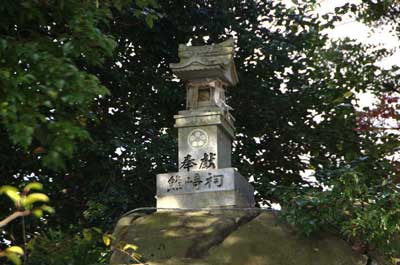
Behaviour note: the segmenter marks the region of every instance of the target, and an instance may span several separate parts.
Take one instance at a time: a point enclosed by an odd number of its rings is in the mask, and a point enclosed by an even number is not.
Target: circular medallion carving
[[[195,148],[199,148],[204,146],[207,145],[208,141],[208,137],[207,133],[203,130],[199,129],[195,129],[189,134],[188,138],[188,142],[191,147]]]

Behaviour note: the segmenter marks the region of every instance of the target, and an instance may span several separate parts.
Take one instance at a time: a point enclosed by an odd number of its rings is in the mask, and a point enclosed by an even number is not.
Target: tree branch
[[[15,219],[16,219],[20,217],[27,216],[31,214],[31,211],[27,210],[23,211],[19,211],[15,212],[9,216],[4,219],[0,221],[0,228],[1,228],[5,226],[9,223]]]

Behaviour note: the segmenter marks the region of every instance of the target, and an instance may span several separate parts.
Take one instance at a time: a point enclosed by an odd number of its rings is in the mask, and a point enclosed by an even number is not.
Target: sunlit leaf
[[[6,257],[12,262],[17,265],[21,265],[21,262],[20,255],[13,253],[6,253]]]
[[[31,193],[33,194],[29,194],[24,200],[24,203],[23,201],[24,206],[28,206],[33,204],[37,202],[48,202],[49,200],[48,196],[42,193]]]
[[[34,190],[41,190],[43,189],[43,185],[41,183],[37,182],[34,182],[27,184],[24,189],[24,191],[29,192],[27,191]]]
[[[21,247],[17,246],[12,246],[6,249],[5,250],[6,253],[12,253],[20,255],[23,255],[24,253],[23,249]]]
[[[18,204],[21,199],[21,197],[17,188],[16,188],[12,186],[6,185],[1,187],[0,188],[0,194],[6,194],[14,203]]]
[[[102,238],[105,245],[108,246],[111,244],[111,239],[109,235],[108,234],[104,234]]]
[[[139,247],[133,244],[127,244],[123,247],[123,250],[133,249],[131,250],[136,251],[138,248]]]
[[[49,213],[52,214],[55,212],[54,208],[47,205],[44,205],[40,207],[40,209]]]
[[[0,189],[0,194],[5,193],[9,191],[16,192],[18,192],[18,189],[12,186],[8,185],[3,185],[5,186],[1,186]]]
[[[39,208],[37,209],[32,210],[32,214],[36,217],[39,218],[43,216],[43,210]]]

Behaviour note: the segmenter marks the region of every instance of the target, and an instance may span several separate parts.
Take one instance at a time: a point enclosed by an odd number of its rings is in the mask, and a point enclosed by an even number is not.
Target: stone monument
[[[180,63],[169,64],[172,70],[186,85],[186,110],[180,111],[175,117],[175,126],[178,130],[179,164],[179,172],[157,174],[157,209],[169,209],[173,208],[186,209],[244,207],[254,207],[254,189],[236,169],[231,167],[231,154],[232,142],[235,136],[234,118],[230,113],[231,108],[225,103],[225,95],[227,87],[237,85],[238,79],[234,62],[234,43],[232,38],[222,43],[214,45],[198,46],[179,45],[179,51]]]
[[[180,63],[171,64],[172,71],[185,82],[187,93],[187,109],[178,113],[175,117],[179,140],[179,172],[157,175],[157,212],[150,213],[141,208],[131,211],[120,218],[113,233],[111,265],[137,264],[137,259],[131,258],[139,253],[132,252],[131,246],[139,246],[138,251],[142,256],[141,264],[156,265],[245,265],[258,264],[281,265],[355,265],[374,264],[367,257],[354,252],[346,242],[337,237],[327,234],[312,238],[303,238],[277,217],[277,212],[253,208],[254,203],[253,188],[231,165],[231,145],[235,135],[234,120],[225,101],[226,87],[235,85],[238,81],[233,60],[234,50],[233,41],[229,40],[220,44],[209,46],[193,47],[179,46]]]

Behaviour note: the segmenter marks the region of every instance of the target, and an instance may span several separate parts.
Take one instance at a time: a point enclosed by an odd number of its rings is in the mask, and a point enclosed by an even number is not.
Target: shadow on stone
[[[116,240],[138,245],[138,252],[142,254],[149,265],[187,264],[196,265],[206,264],[217,265],[229,264],[252,265],[367,265],[367,257],[355,253],[346,242],[335,236],[327,234],[320,237],[307,239],[299,236],[288,226],[278,221],[275,212],[241,211],[198,211],[160,212],[139,217],[132,222],[120,222],[115,231]],[[115,251],[111,260],[111,264],[132,264],[127,256]]]

